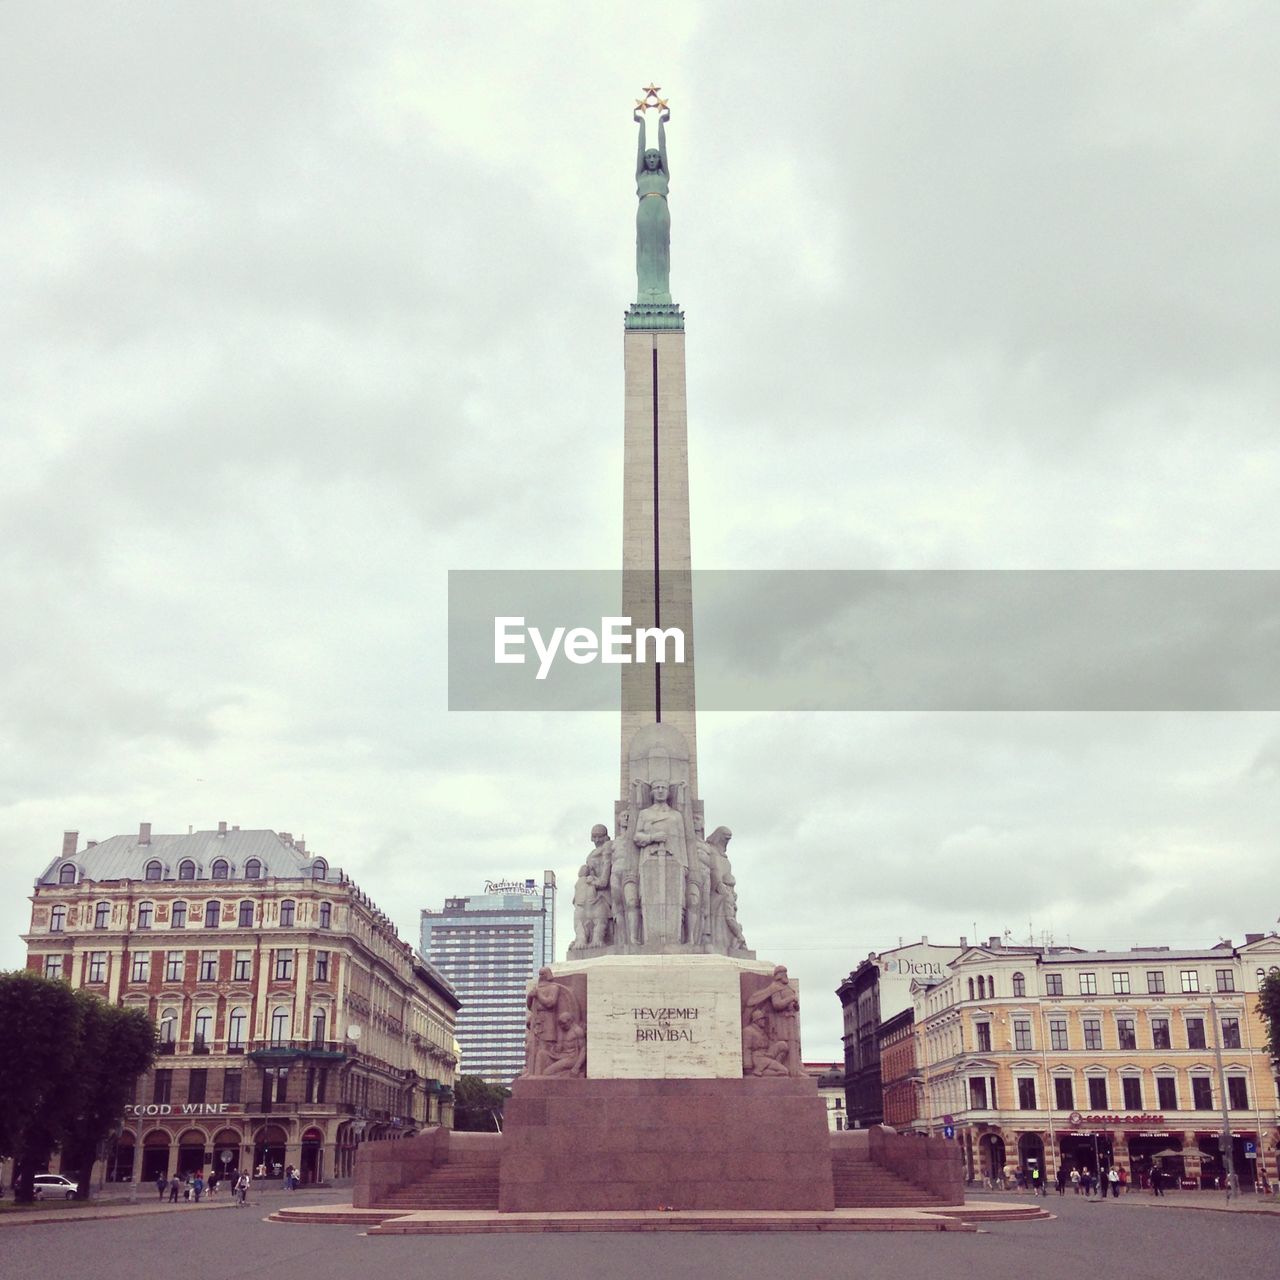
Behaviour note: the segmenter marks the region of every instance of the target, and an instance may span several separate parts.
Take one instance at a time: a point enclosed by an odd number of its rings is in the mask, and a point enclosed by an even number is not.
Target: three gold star
[[[662,112],[669,112],[669,107],[667,101],[658,97],[661,87],[652,83],[643,90],[645,97],[636,100],[636,110],[644,113],[651,108],[655,108]]]

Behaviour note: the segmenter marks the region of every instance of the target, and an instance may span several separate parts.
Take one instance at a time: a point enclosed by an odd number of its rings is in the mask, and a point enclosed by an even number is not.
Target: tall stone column
[[[683,317],[675,307],[637,304],[627,316],[624,338],[625,411],[624,428],[623,561],[624,577],[622,611],[636,627],[679,628],[685,636],[684,664],[633,663],[622,666],[620,798],[629,795],[628,746],[637,730],[656,722],[672,725],[684,736],[690,749],[690,800],[697,798],[696,750],[686,392]]]

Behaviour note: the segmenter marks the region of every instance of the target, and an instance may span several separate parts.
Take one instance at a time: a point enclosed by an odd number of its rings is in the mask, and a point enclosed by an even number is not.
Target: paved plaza
[[[367,1238],[355,1227],[282,1226],[262,1220],[284,1197],[275,1194],[244,1212],[225,1207],[187,1208],[126,1218],[18,1225],[13,1214],[0,1218],[0,1273],[17,1278],[78,1274],[90,1259],[95,1280],[225,1280],[325,1280],[358,1276],[365,1280],[392,1280],[428,1274],[459,1280],[562,1280],[608,1273],[610,1280],[710,1280],[747,1274],[831,1280],[904,1280],[944,1274],[952,1280],[1080,1280],[1081,1275],[1118,1274],[1129,1280],[1163,1280],[1176,1275],[1272,1275],[1280,1242],[1280,1214],[1228,1213],[1131,1197],[1104,1203],[1071,1196],[1041,1202],[1058,1217],[1052,1221],[991,1224],[979,1234],[759,1234],[673,1233]],[[305,1193],[305,1202],[324,1203],[325,1192]]]

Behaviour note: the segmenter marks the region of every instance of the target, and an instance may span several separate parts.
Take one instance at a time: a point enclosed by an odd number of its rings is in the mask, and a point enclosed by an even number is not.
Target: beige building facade
[[[137,834],[79,845],[77,833],[66,833],[61,853],[36,880],[27,942],[27,969],[146,1012],[157,1023],[159,1051],[154,1068],[140,1079],[122,1131],[100,1171],[109,1180],[202,1172],[262,1171],[274,1177],[291,1165],[305,1182],[348,1177],[360,1142],[412,1135],[430,1124],[451,1124],[458,1000],[447,980],[398,937],[391,923],[350,878],[288,834],[220,825],[217,830],[154,836],[144,823]]]
[[[1225,942],[1208,949],[1141,948],[1114,952],[1007,946],[996,940],[964,950],[936,985],[917,984],[915,1009],[923,1102],[921,1128],[936,1134],[951,1129],[961,1146],[971,1180],[997,1177],[1006,1168],[1038,1169],[1051,1181],[1059,1169],[1120,1167],[1143,1183],[1154,1167],[1187,1186],[1216,1186],[1225,1173],[1220,1141],[1225,1122],[1230,1131],[1235,1172],[1245,1187],[1263,1179],[1276,1183],[1280,1128],[1276,1076],[1265,1050],[1266,1030],[1256,1008],[1259,983],[1280,964],[1280,936],[1251,934],[1241,947]]]

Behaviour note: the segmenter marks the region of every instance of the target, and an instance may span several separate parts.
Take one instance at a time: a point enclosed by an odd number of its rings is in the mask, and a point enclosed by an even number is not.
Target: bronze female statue
[[[667,199],[669,190],[669,168],[665,142],[665,123],[671,113],[660,107],[657,149],[646,149],[646,127],[643,113],[638,108],[633,115],[639,126],[636,175],[638,200],[637,223],[637,270],[638,288],[637,301],[670,303],[670,217]]]

